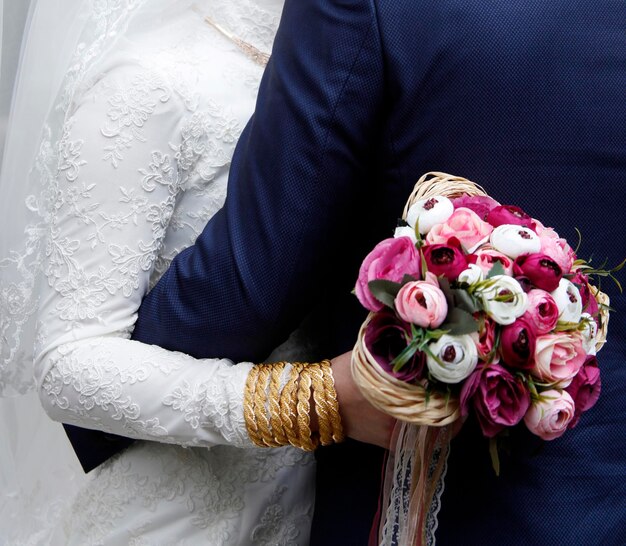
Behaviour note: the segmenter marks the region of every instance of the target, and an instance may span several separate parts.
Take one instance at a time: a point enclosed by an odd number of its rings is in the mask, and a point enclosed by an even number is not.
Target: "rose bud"
[[[542,290],[549,292],[556,290],[562,277],[562,271],[559,265],[547,255],[539,253],[534,253],[520,256],[515,260],[516,272],[526,277],[531,281],[533,285]]]
[[[588,357],[583,366],[567,388],[566,390],[571,396],[574,401],[575,407],[575,413],[574,417],[570,423],[569,428],[576,426],[580,418],[581,414],[591,408],[597,401],[600,395],[601,385],[600,371],[595,356]]]
[[[400,380],[409,382],[421,376],[425,362],[425,355],[421,351],[416,352],[413,356],[398,372],[394,372],[391,363],[408,345],[412,336],[410,326],[398,320],[392,310],[384,310],[375,314],[368,324],[364,334],[364,343],[371,355],[384,371]]]
[[[486,221],[487,216],[491,210],[500,205],[499,203],[490,197],[486,196],[467,196],[463,196],[452,200],[455,209],[460,208],[468,208],[477,214],[481,220]]]
[[[587,313],[582,313],[581,317],[581,321],[585,327],[580,332],[582,338],[583,348],[586,354],[592,356],[596,354],[596,345],[598,330],[598,325],[592,316]]]
[[[400,283],[405,274],[420,276],[420,260],[418,251],[410,238],[406,237],[386,239],[377,244],[375,248],[367,255],[360,268],[359,274],[355,288],[356,295],[362,305],[370,311],[380,311],[384,305],[374,297],[369,288],[368,283],[373,280],[382,279]]]
[[[518,207],[510,205],[501,205],[492,209],[487,216],[486,221],[495,227],[507,224],[521,226],[534,230],[535,225],[533,219],[521,209]]]
[[[474,317],[478,319],[480,323],[479,332],[474,332],[470,334],[476,345],[479,357],[481,360],[485,360],[490,354],[492,352],[495,341],[496,333],[496,323],[488,318],[480,318],[481,313],[475,313]]]
[[[474,409],[484,436],[491,438],[507,427],[514,426],[522,420],[527,411],[530,404],[530,394],[522,379],[516,376],[498,364],[492,364],[479,367],[463,384],[460,397],[461,408],[463,416],[468,415],[470,403]]]
[[[539,252],[541,245],[539,238],[531,229],[521,226],[505,224],[501,225],[494,229],[490,236],[490,243],[496,250],[514,259],[524,254],[530,254]]]
[[[428,369],[432,377],[442,382],[450,384],[459,383],[470,375],[474,370],[478,362],[477,348],[472,338],[468,335],[455,336],[444,334],[440,339],[433,343],[429,344],[428,347],[433,356],[427,353],[426,361]]]
[[[468,264],[468,267],[457,276],[457,282],[462,283],[466,283],[471,286],[476,284],[484,279],[483,270],[478,266],[474,264]]]
[[[448,310],[447,302],[444,294],[436,284],[429,281],[414,281],[406,284],[399,291],[395,299],[396,310],[400,318],[408,322],[424,328],[435,328],[442,324],[446,317]]]
[[[425,245],[422,249],[423,255],[427,265],[428,271],[438,276],[444,276],[450,281],[455,280],[461,272],[467,268],[467,260],[459,245],[454,244],[454,238],[450,239],[453,244],[441,244]]]
[[[579,272],[578,272],[569,280],[578,288],[581,298],[582,306],[584,311],[593,317],[597,316],[599,310],[596,298],[594,296],[591,291],[587,276]]]
[[[528,429],[534,434],[547,441],[560,437],[567,430],[568,426],[574,417],[574,402],[571,396],[566,392],[552,389],[541,393],[539,400],[534,401],[524,418],[524,421]]]
[[[582,366],[587,356],[583,349],[581,336],[577,333],[559,333],[540,336],[536,338],[534,365],[530,373],[544,382],[557,384],[563,389],[569,385]]]
[[[574,284],[565,278],[561,278],[558,288],[550,293],[556,303],[559,310],[559,320],[571,323],[579,323],[582,312],[582,299],[578,290]]]
[[[407,226],[397,226],[394,232],[394,238],[405,237],[410,238],[415,245],[417,242],[417,237],[414,228]]]
[[[494,265],[499,262],[502,266],[506,275],[512,276],[513,272],[513,261],[507,256],[490,247],[486,246],[478,249],[468,257],[468,261],[476,264],[485,274],[489,274]]]
[[[457,238],[463,247],[469,251],[472,250],[487,239],[493,229],[491,225],[483,221],[471,210],[464,208],[457,208],[446,222],[433,226],[426,237],[426,241],[430,244],[447,244],[449,239],[453,237]]]
[[[485,311],[493,320],[499,324],[504,325],[512,324],[516,319],[524,314],[527,308],[527,297],[519,283],[514,279],[505,275],[497,275],[489,279],[490,283],[487,287],[480,289],[477,293],[482,303],[482,306]]]
[[[507,366],[523,369],[529,369],[533,367],[536,341],[536,334],[531,325],[524,318],[520,318],[510,325],[504,326],[501,333],[500,344],[499,348],[502,359]]]
[[[541,253],[545,254],[549,256],[558,263],[565,275],[570,273],[576,257],[574,252],[565,239],[559,237],[557,233],[552,228],[542,230],[540,237]]]
[[[558,320],[559,311],[555,301],[550,294],[542,290],[534,289],[527,292],[528,302],[528,308],[523,318],[533,325],[538,335],[546,334],[554,329]]]
[[[419,200],[410,207],[407,213],[406,221],[414,229],[417,222],[420,234],[427,234],[434,225],[444,223],[452,214],[454,210],[452,203],[447,197],[441,196],[435,196],[430,198]]]

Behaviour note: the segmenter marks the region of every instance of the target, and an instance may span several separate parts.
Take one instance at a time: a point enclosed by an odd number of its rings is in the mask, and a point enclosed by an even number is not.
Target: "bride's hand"
[[[348,352],[331,360],[332,369],[341,417],[345,434],[352,439],[371,444],[377,445],[388,449],[390,444],[391,436],[396,420],[390,416],[381,412],[372,406],[363,396],[353,379],[350,367],[352,353]]]

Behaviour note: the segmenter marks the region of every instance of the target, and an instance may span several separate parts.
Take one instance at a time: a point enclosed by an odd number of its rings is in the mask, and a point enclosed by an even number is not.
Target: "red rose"
[[[500,343],[500,354],[504,363],[512,367],[524,369],[529,369],[533,367],[536,341],[536,334],[531,324],[523,318],[519,318],[512,324],[502,328]]]
[[[425,261],[427,265],[428,271],[438,276],[443,275],[450,281],[455,280],[461,272],[467,269],[468,263],[466,258],[459,245],[455,245],[455,241],[453,237],[447,244],[439,244],[425,245],[422,249]]]
[[[545,254],[537,253],[519,256],[515,261],[515,269],[516,273],[529,279],[534,286],[547,292],[551,292],[557,289],[563,274],[561,267],[551,258]]]
[[[535,229],[535,223],[533,219],[521,209],[518,207],[510,205],[502,205],[492,209],[487,216],[486,221],[490,224],[495,227],[506,224],[523,226],[533,230]]]
[[[588,357],[583,366],[566,389],[574,401],[575,405],[575,412],[573,420],[569,423],[569,428],[573,428],[578,422],[582,413],[591,408],[597,401],[600,395],[601,387],[601,383],[600,372],[596,358],[593,356]]]

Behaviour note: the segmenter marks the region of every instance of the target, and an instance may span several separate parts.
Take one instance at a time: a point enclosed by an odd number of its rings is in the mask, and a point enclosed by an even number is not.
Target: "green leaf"
[[[403,286],[408,283],[411,282],[413,282],[419,280],[415,277],[411,275],[407,274],[405,274],[402,279],[401,283],[401,286]]]
[[[491,458],[492,466],[497,477],[499,477],[500,473],[500,466],[499,455],[498,451],[497,438],[493,437],[495,438],[490,438],[489,443],[489,450]]]
[[[418,345],[412,341],[391,363],[394,372],[400,371],[405,364],[413,357],[418,350]]]
[[[505,271],[501,263],[502,262],[496,261],[490,270],[486,278],[488,279],[499,275],[505,275]]]
[[[455,302],[455,306],[471,314],[481,310],[481,308],[478,304],[476,299],[470,294],[466,290],[460,289],[453,289],[452,292]]]
[[[453,308],[449,310],[445,322],[441,325],[441,329],[449,330],[450,335],[464,335],[479,331],[479,326],[478,322],[470,313],[459,308]]]
[[[369,281],[368,286],[373,296],[379,301],[385,305],[393,309],[394,307],[394,300],[402,285],[399,283],[382,279],[376,279],[378,280]]]

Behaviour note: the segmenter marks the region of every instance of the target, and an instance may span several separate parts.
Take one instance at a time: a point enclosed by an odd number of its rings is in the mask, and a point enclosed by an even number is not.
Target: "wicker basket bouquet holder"
[[[459,394],[428,388],[427,379],[407,382],[392,375],[380,365],[372,355],[365,342],[367,327],[377,314],[371,311],[362,326],[352,355],[352,371],[354,379],[363,394],[372,405],[399,420],[392,438],[392,448],[385,470],[381,509],[372,531],[369,545],[383,545],[400,544],[405,546],[434,544],[434,533],[436,529],[436,515],[439,509],[450,441],[462,424]],[[411,206],[421,200],[442,196],[452,199],[464,196],[488,196],[482,187],[464,178],[438,172],[430,172],[421,177],[407,201],[403,214],[404,221]],[[591,291],[599,305],[599,326],[595,341],[597,350],[605,343],[608,318],[608,297],[590,286]]]

